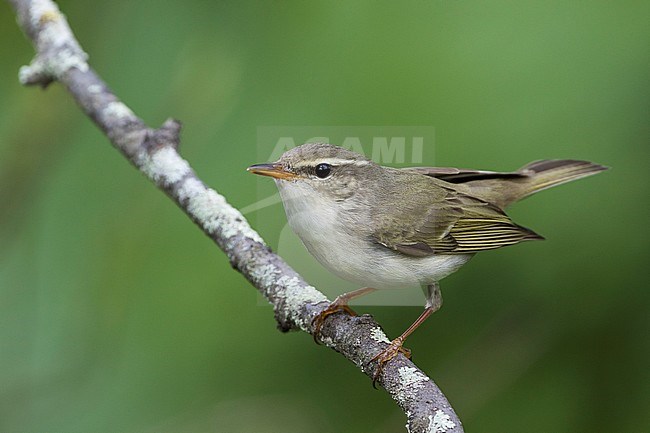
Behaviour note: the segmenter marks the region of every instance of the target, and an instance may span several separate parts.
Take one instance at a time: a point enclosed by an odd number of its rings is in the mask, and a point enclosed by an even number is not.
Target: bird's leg
[[[374,357],[371,361],[377,361],[378,364],[373,379],[373,387],[383,372],[385,364],[400,353],[404,354],[407,358],[411,358],[411,351],[403,346],[404,341],[412,333],[432,314],[440,308],[442,304],[442,298],[438,282],[428,285],[423,288],[427,294],[427,301],[424,310],[418,318],[399,337],[395,339],[382,351]]]
[[[357,316],[357,313],[352,310],[348,305],[348,301],[378,290],[370,287],[367,287],[358,289],[338,296],[328,307],[312,319],[313,335],[315,342],[319,344],[318,336],[325,319],[330,315],[340,311],[344,311],[352,316]]]

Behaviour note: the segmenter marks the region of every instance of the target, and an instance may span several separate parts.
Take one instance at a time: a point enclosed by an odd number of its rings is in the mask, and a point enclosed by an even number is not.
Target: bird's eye
[[[331,171],[331,165],[326,163],[321,163],[316,166],[315,171],[316,176],[322,179],[326,178],[330,175]]]

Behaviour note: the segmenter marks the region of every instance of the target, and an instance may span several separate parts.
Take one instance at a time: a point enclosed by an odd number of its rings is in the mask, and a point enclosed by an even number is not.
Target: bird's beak
[[[265,163],[263,164],[256,164],[251,166],[247,168],[247,172],[248,171],[255,174],[272,177],[278,179],[287,180],[291,180],[299,177],[294,173],[285,169],[282,165],[275,163]]]

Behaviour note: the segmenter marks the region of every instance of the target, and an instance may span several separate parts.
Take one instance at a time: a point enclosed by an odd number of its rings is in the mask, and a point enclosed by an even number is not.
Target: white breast
[[[319,199],[308,185],[277,181],[278,186],[285,208],[289,224],[311,254],[331,272],[346,280],[365,286],[382,289],[414,287],[438,281],[454,272],[470,259],[473,255],[438,255],[418,258],[405,256],[386,248],[382,248],[372,244],[362,237],[349,235],[350,231],[359,232],[358,228],[350,227],[349,219],[343,220],[339,217],[343,204]],[[359,215],[361,221],[370,219]]]

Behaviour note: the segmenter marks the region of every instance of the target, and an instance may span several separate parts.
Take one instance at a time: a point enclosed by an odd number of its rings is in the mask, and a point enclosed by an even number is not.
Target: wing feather
[[[374,237],[377,242],[397,252],[414,257],[423,257],[435,254],[468,254],[515,244],[525,240],[544,239],[531,230],[516,224],[499,208],[478,198],[460,192],[452,188],[441,187],[444,192],[425,206],[421,206],[417,209],[411,208],[407,210],[408,214],[397,216],[376,230]],[[415,221],[415,224],[404,224],[404,221]]]

